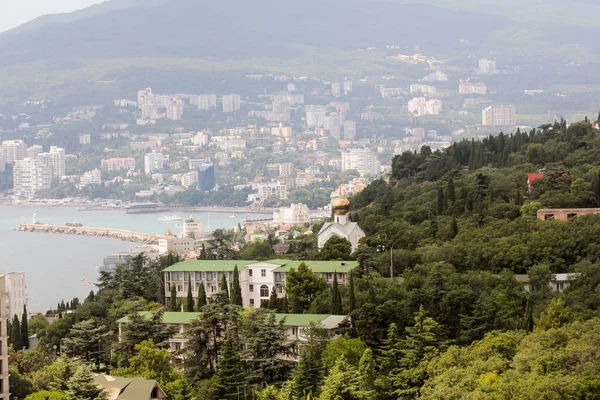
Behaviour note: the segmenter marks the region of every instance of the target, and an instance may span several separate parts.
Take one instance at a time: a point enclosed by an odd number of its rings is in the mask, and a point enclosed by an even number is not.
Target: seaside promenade
[[[105,237],[119,239],[123,241],[153,245],[157,245],[159,240],[164,237],[163,235],[143,233],[119,229],[103,228],[79,227],[62,226],[58,225],[41,224],[21,223],[19,226],[18,231],[23,232],[37,232],[74,235]]]

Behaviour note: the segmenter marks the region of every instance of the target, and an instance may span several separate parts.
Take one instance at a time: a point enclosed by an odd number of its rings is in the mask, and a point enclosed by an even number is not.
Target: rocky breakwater
[[[126,230],[105,228],[75,227],[43,224],[26,224],[22,223],[19,227],[18,231],[23,232],[38,232],[75,235],[105,237],[119,239],[123,241],[153,245],[157,245],[161,235],[135,232]]]

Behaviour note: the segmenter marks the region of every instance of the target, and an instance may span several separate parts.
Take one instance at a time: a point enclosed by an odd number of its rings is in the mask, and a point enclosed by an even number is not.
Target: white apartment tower
[[[5,288],[6,276],[4,275],[0,275],[0,400],[9,400],[10,394],[9,387],[8,354],[8,346],[7,339],[8,335],[6,322],[9,317],[9,307],[7,299],[6,286]]]
[[[437,115],[441,112],[442,108],[442,101],[435,99],[427,99],[423,97],[418,98],[414,98],[408,102],[408,111],[412,113],[417,116],[430,115]]]
[[[98,185],[102,183],[102,177],[101,170],[99,169],[95,169],[90,171],[86,172],[81,176],[80,183],[82,186],[91,185]]]
[[[482,110],[482,126],[516,126],[516,112],[514,106],[491,106]]]
[[[347,95],[353,91],[353,83],[350,81],[346,81],[344,84],[344,95]]]
[[[65,150],[61,148],[55,146],[51,146],[49,151],[50,157],[50,165],[52,172],[53,177],[61,178],[66,175],[65,168]]]
[[[183,113],[183,100],[176,97],[172,97],[168,99],[165,105],[166,111],[166,118],[169,120],[181,120]]]
[[[149,175],[156,171],[162,170],[164,167],[164,163],[165,159],[163,153],[147,153],[144,157],[144,168],[145,174]]]
[[[198,104],[197,103],[198,110],[207,110],[216,109],[217,103],[217,96],[214,94],[202,94],[204,95],[199,95],[197,100]]]
[[[138,109],[140,110],[142,119],[156,119],[156,100],[151,88],[145,88],[147,89],[138,91],[137,99]]]
[[[334,96],[340,96],[341,94],[341,87],[340,83],[334,82],[336,83],[332,83],[331,88],[331,94]]]
[[[380,172],[380,163],[376,158],[374,153],[369,149],[364,148],[364,149],[355,148],[353,149],[346,149],[341,152],[341,158],[342,170],[357,170],[361,175],[378,175]]]
[[[24,307],[28,306],[27,289],[24,272],[11,272],[3,275],[5,284],[4,288],[8,301],[7,305],[8,313],[11,319],[15,314],[21,319]]]
[[[13,172],[14,190],[15,193],[25,197],[32,198],[38,190],[48,189],[51,187],[52,171],[45,162],[39,159],[25,158],[25,159],[15,161]]]
[[[356,122],[352,120],[346,120],[343,125],[344,135],[345,136],[343,136],[345,140],[355,140],[356,136]]]
[[[479,73],[487,75],[492,73],[496,71],[497,65],[496,60],[492,60],[484,58],[479,60],[478,64],[479,68]]]
[[[2,158],[5,164],[13,164],[15,161],[24,159],[27,155],[27,147],[23,140],[6,140],[8,141],[3,141],[1,146]]]
[[[234,112],[240,109],[241,105],[241,99],[239,94],[231,94],[227,95],[223,95],[222,100],[222,104],[224,114],[225,113],[229,113]]]

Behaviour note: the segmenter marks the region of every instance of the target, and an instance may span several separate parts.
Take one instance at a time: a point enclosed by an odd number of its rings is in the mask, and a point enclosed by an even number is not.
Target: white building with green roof
[[[297,269],[300,264],[304,262],[311,270],[322,277],[329,286],[337,275],[338,285],[348,285],[349,274],[353,269],[358,267],[358,261],[304,261],[278,259],[266,261],[240,260],[188,260],[180,262],[163,270],[163,276],[165,284],[165,297],[170,300],[170,295],[173,285],[176,289],[177,298],[184,299],[187,295],[189,281],[192,287],[192,294],[196,303],[200,285],[204,284],[207,297],[211,297],[219,293],[219,285],[224,273],[230,288],[235,266],[238,267],[239,277],[244,307],[260,307],[268,301],[273,288],[279,297],[284,298],[287,274],[292,268]]]

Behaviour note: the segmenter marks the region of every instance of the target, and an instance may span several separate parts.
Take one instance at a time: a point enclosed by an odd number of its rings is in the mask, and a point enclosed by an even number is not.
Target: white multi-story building
[[[291,163],[281,163],[283,164],[279,164],[279,175],[285,176],[289,176],[293,174],[294,170],[293,164]]]
[[[258,192],[258,197],[260,201],[264,201],[270,197],[275,197],[284,200],[288,198],[288,193],[286,185],[279,182],[272,182],[270,183],[264,183],[258,184],[257,188]]]
[[[209,140],[209,136],[205,133],[199,132],[194,136],[192,140],[194,145],[197,146],[205,146],[208,144]]]
[[[482,126],[516,126],[516,112],[514,106],[490,106],[482,110]]]
[[[22,160],[27,157],[27,147],[23,140],[7,140],[2,142],[1,147],[0,145],[2,163],[2,169],[5,164],[14,164],[15,161]]]
[[[217,105],[217,96],[214,94],[202,94],[204,95],[199,95],[197,99],[197,103],[198,110],[207,110],[216,109]]]
[[[222,98],[222,108],[224,113],[229,113],[234,112],[240,109],[241,105],[241,99],[239,94],[230,94],[228,95],[223,95]]]
[[[152,152],[154,153],[149,153],[144,156],[144,168],[145,174],[149,175],[156,171],[161,171],[164,167],[165,158],[162,153],[158,153]]]
[[[412,84],[410,87],[410,93],[412,94],[416,93],[429,94],[436,94],[437,90],[435,86],[426,85],[420,84]]]
[[[344,84],[344,95],[347,95],[353,91],[353,83],[350,81],[346,81]]]
[[[374,153],[370,149],[362,148],[345,149],[341,153],[341,163],[342,170],[356,170],[362,175],[378,175],[380,172],[381,166]]]
[[[440,71],[436,71],[436,72],[431,73],[424,78],[423,79],[424,82],[445,82],[449,79],[448,75]]]
[[[311,217],[310,210],[307,205],[299,203],[300,204],[296,204],[292,203],[290,207],[281,208],[273,213],[273,219],[274,223],[281,225],[303,225],[311,222],[310,215]]]
[[[476,94],[485,95],[487,92],[487,86],[483,83],[476,83],[468,81],[461,81],[459,85],[459,93],[462,94]]]
[[[7,320],[11,317],[9,313],[9,307],[7,299],[5,287],[6,275],[0,275],[0,400],[9,400],[10,396],[9,383],[9,374],[8,363],[9,355],[7,339],[8,338],[7,325]]]
[[[340,83],[334,82],[336,83],[332,83],[331,88],[331,94],[334,96],[340,96],[341,94],[341,87]]]
[[[41,153],[43,153],[43,147],[40,145],[34,145],[28,148],[26,153],[28,158],[37,158],[37,155]]]
[[[333,284],[335,274],[339,285],[348,285],[349,273],[359,265],[356,261],[308,261],[274,260],[259,262],[251,260],[186,260],[163,270],[166,298],[170,300],[171,288],[175,285],[177,298],[183,299],[187,296],[188,282],[192,284],[192,295],[196,304],[199,286],[203,284],[208,298],[215,296],[219,291],[219,286],[224,274],[229,288],[233,279],[233,273],[236,266],[237,266],[244,307],[260,307],[268,301],[273,288],[280,298],[284,298],[287,273],[292,269],[297,269],[302,262],[323,279],[329,285]]]
[[[203,226],[202,222],[198,220],[191,216],[184,220],[183,226],[182,237],[187,238],[198,238],[202,235],[203,231]]]
[[[82,186],[91,185],[98,185],[102,183],[102,177],[101,170],[96,168],[96,169],[89,171],[88,171],[83,174],[82,175],[80,179],[80,183]]]
[[[166,237],[159,240],[158,247],[159,245],[159,254],[167,254],[171,252],[181,254],[187,254],[193,252],[195,249],[195,238],[190,238]]]
[[[478,65],[480,74],[488,75],[491,74],[496,71],[497,67],[497,65],[496,60],[492,60],[484,58],[479,60]]]
[[[356,139],[356,122],[352,120],[346,120],[343,125],[344,129],[343,128],[344,134],[343,136],[345,140],[352,140]]]
[[[36,192],[40,190],[48,189],[51,187],[52,175],[51,170],[46,163],[38,159],[26,158],[25,159],[14,161],[13,177],[15,194],[30,198],[34,197]]]
[[[320,105],[306,105],[306,123],[308,128],[323,127],[325,123],[325,119],[327,118],[327,107]]]
[[[61,148],[55,146],[51,146],[49,151],[50,159],[50,165],[52,172],[53,177],[62,178],[65,174],[65,150]]]
[[[27,288],[25,278],[25,272],[13,272],[4,274],[3,274],[5,286],[4,288],[8,299],[8,314],[11,318],[16,314],[20,320],[25,306],[28,306]]]
[[[137,98],[137,104],[141,114],[141,118],[145,120],[157,118],[156,113],[156,100],[155,96],[152,92],[152,88],[145,88],[147,89],[138,91]]]
[[[198,171],[192,171],[182,175],[181,181],[181,185],[185,188],[187,189],[192,186],[197,186],[198,182]]]
[[[408,102],[408,111],[412,113],[417,116],[430,115],[437,115],[441,112],[442,108],[442,101],[435,99],[427,99],[422,97],[420,98],[414,98]]]
[[[79,141],[80,145],[90,145],[91,143],[91,135],[89,134],[80,134],[79,137]]]
[[[172,97],[168,99],[165,105],[166,111],[166,118],[169,120],[181,120],[183,113],[183,107],[184,103],[182,99],[176,97]]]
[[[130,157],[125,158],[112,158],[104,160],[101,160],[101,169],[104,171],[113,172],[124,171],[122,170],[134,171],[136,167],[135,163],[135,159]]]

